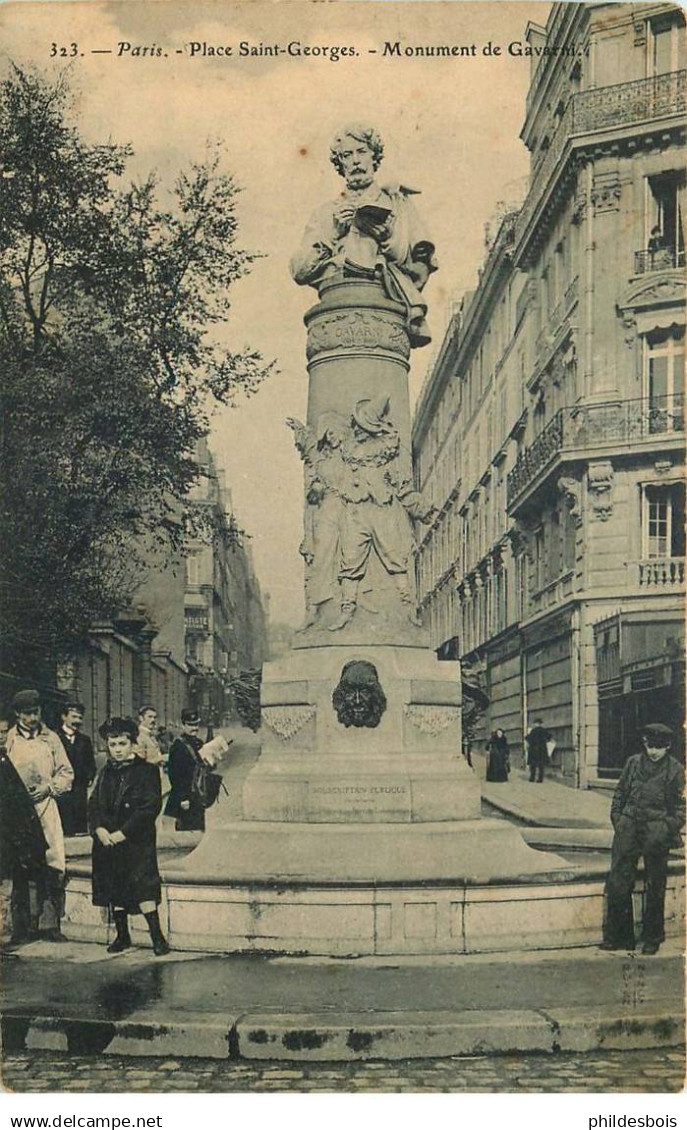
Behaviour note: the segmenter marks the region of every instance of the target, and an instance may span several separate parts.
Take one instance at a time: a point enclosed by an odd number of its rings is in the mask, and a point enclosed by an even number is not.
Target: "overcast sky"
[[[251,400],[216,415],[210,444],[227,473],[238,523],[250,533],[256,567],[263,588],[271,593],[273,618],[297,623],[302,614],[302,566],[298,554],[302,517],[302,468],[283,420],[288,416],[305,417],[307,387],[302,316],[317,295],[291,282],[287,263],[312,209],[339,193],[342,184],[328,160],[329,141],[340,125],[351,120],[369,121],[381,131],[387,151],[379,179],[400,181],[423,191],[417,203],[434,237],[441,268],[426,288],[434,344],[412,354],[411,402],[416,398],[434,348],[439,343],[449,304],[473,286],[484,255],[484,226],[500,200],[511,198],[528,169],[527,151],[519,139],[531,61],[507,54],[507,44],[522,39],[528,20],[545,25],[550,3],[492,3],[280,0],[181,4],[164,0],[127,0],[121,3],[0,4],[0,51],[17,62],[52,67],[51,44],[79,44],[72,71],[79,89],[82,130],[93,141],[131,142],[136,152],[135,171],[157,168],[167,181],[190,159],[202,157],[207,137],[226,140],[229,167],[243,187],[239,209],[242,245],[266,255],[236,287],[228,331],[233,345],[257,348],[282,370]],[[240,41],[256,45],[351,46],[360,54],[331,63],[328,58],[238,57]],[[476,55],[450,58],[383,57],[384,43],[398,41],[402,47],[443,44],[476,47]],[[190,41],[235,48],[233,58],[188,57]],[[148,57],[116,54],[119,43],[160,48],[168,55]],[[481,53],[489,41],[504,48],[500,58]]]

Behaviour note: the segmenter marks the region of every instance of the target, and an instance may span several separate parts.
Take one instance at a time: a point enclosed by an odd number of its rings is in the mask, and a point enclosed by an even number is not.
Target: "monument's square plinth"
[[[250,820],[382,822],[475,819],[481,814],[478,782],[461,755],[460,682],[458,664],[440,664],[429,649],[396,646],[348,647],[330,642],[330,646],[295,650],[281,662],[264,667],[261,697],[264,740],[260,759],[244,786],[244,816]],[[346,681],[358,669],[370,677],[364,685]]]

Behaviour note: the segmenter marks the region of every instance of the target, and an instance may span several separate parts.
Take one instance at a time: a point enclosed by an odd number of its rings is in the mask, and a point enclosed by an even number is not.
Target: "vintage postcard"
[[[678,1092],[684,1077],[684,639],[685,13],[676,3],[237,0],[10,3],[0,4],[0,332],[2,479],[0,742],[3,1086],[10,1092]]]

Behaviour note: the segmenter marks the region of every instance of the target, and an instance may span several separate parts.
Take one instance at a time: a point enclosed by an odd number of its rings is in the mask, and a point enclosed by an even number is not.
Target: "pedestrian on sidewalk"
[[[38,879],[45,865],[47,844],[37,812],[22,779],[9,758],[6,747],[10,726],[8,718],[0,716],[0,928],[3,944],[9,937],[7,926],[11,928],[11,944],[18,944],[29,939],[24,935],[29,931],[28,922],[16,921],[11,908],[15,901],[24,906],[27,919],[30,882]]]
[[[164,763],[164,755],[158,741],[157,733],[158,729],[157,720],[157,713],[153,705],[145,704],[139,709],[138,720],[138,739],[136,745],[136,752],[139,757],[150,764],[160,765]]]
[[[160,771],[157,765],[146,762],[136,753],[137,725],[131,718],[111,718],[100,727],[99,732],[107,744],[108,760],[98,775],[89,802],[89,823],[93,841],[92,866],[93,904],[108,908],[116,929],[116,937],[107,948],[109,953],[118,953],[132,946],[127,920],[129,914],[142,913],[147,922],[155,955],[160,956],[169,953],[169,946],[161,930],[158,909],[161,899],[161,884],[156,853],[156,820],[162,804]]]
[[[16,725],[10,729],[7,739],[7,753],[23,782],[34,805],[47,845],[43,865],[36,877],[36,889],[38,905],[38,921],[32,919],[28,881],[14,885],[12,909],[16,941],[29,940],[36,932],[47,941],[66,942],[61,930],[61,921],[64,914],[64,890],[66,863],[63,831],[56,798],[71,790],[74,774],[60,739],[41,721],[41,699],[37,691],[27,688],[14,695],[12,707],[17,719]]]
[[[60,721],[57,732],[74,773],[74,778],[71,790],[59,796],[57,801],[65,836],[88,834],[87,802],[88,789],[95,779],[96,767],[92,743],[89,737],[81,732],[84,723],[85,707],[81,702],[69,701],[61,708]]]
[[[500,727],[493,731],[487,744],[487,758],[486,781],[491,782],[507,782],[510,770],[510,758],[509,747],[505,732]]]
[[[196,710],[189,708],[181,711],[182,732],[173,742],[169,750],[168,773],[171,789],[165,809],[165,815],[176,818],[175,827],[177,831],[205,831],[205,811],[199,797],[193,788],[195,773],[205,764],[198,754],[203,744],[198,735],[200,724],[200,718]]]
[[[527,762],[530,771],[529,776],[530,782],[542,783],[544,779],[544,770],[548,763],[548,753],[547,746],[552,736],[543,727],[541,719],[536,719],[525,740],[527,747]]]
[[[635,944],[632,897],[640,856],[643,857],[645,886],[642,954],[655,955],[665,938],[664,911],[668,858],[671,846],[677,845],[680,831],[685,823],[685,774],[680,764],[668,753],[672,739],[672,731],[662,723],[649,723],[641,729],[642,752],[629,757],[618,781],[611,807],[611,820],[615,832],[612,849],[611,868],[606,884],[606,917],[601,948],[605,950],[634,950]]]

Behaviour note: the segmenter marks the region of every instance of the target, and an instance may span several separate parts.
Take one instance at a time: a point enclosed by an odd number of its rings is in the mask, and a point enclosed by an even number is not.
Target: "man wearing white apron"
[[[70,791],[75,775],[59,737],[41,722],[41,706],[39,693],[33,690],[24,690],[15,694],[12,705],[18,721],[8,734],[7,753],[33,801],[47,844],[44,872],[38,883],[39,927],[42,938],[53,941],[64,941],[60,925],[64,910],[65,844],[59,812],[55,798]],[[28,883],[25,889],[18,889],[13,899],[13,936],[17,941],[30,939],[32,935]]]

